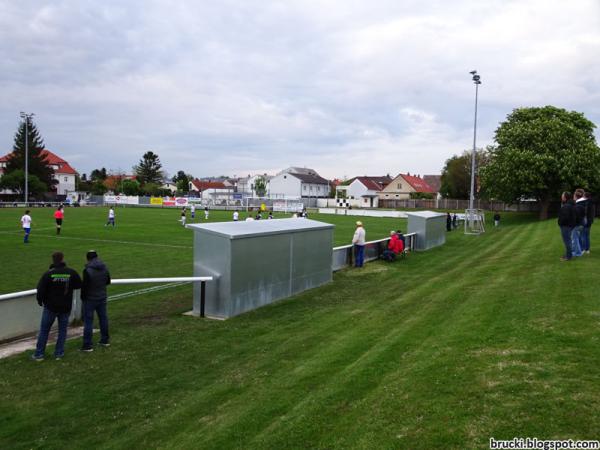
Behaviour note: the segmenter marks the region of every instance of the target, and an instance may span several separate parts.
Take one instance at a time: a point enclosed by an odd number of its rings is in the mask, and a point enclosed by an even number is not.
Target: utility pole
[[[28,146],[29,122],[35,114],[29,113],[21,112],[20,117],[24,119],[25,123],[25,158],[24,173],[25,177],[24,196],[25,205],[27,206],[28,204],[29,189],[28,184]]]
[[[476,69],[470,72],[476,88],[475,97],[474,127],[473,140],[473,148],[471,164],[471,181],[470,188],[469,209],[474,209],[475,185],[476,156],[476,146],[477,124],[478,96],[478,86],[481,84],[480,75],[478,75]]]

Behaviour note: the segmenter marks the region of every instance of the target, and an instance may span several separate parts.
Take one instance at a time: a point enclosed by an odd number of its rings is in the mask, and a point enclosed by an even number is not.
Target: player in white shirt
[[[31,228],[31,224],[32,220],[31,216],[29,215],[30,211],[26,210],[24,215],[21,218],[21,224],[24,231],[24,242],[26,245],[29,241],[29,236]]]
[[[205,220],[208,220],[209,216],[209,209],[207,205],[204,209]]]
[[[115,212],[113,207],[110,207],[108,214],[108,219],[106,224],[105,225],[105,226],[112,225],[114,228],[115,226]]]
[[[195,206],[193,203],[190,208],[191,216],[192,220],[195,219]]]
[[[234,211],[233,216],[233,221],[238,221],[239,219],[239,213],[236,209],[236,211]]]

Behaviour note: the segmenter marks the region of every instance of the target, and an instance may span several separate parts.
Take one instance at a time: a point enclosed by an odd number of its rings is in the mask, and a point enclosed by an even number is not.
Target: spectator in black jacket
[[[570,192],[563,192],[561,198],[562,204],[558,218],[558,223],[565,248],[565,255],[561,257],[561,261],[568,261],[572,259],[572,232],[575,225],[576,218],[575,215],[575,206],[571,196]]]
[[[76,271],[66,266],[63,253],[55,251],[52,255],[52,263],[49,270],[42,276],[37,285],[37,300],[39,305],[44,307],[41,322],[35,353],[32,358],[37,361],[42,361],[45,356],[45,351],[50,329],[56,319],[58,319],[58,336],[54,355],[56,359],[61,359],[64,355],[64,347],[66,339],[69,317],[72,307],[73,289],[81,289],[81,279]]]
[[[493,217],[494,222],[494,226],[497,227],[498,227],[500,223],[501,217],[499,213],[500,212],[496,212]]]
[[[586,211],[584,193],[585,193],[583,189],[577,189],[574,194],[575,208],[575,227],[573,228],[572,239],[572,255],[579,258],[583,254],[581,244],[584,225],[586,221]]]
[[[87,261],[83,273],[83,282],[81,296],[83,308],[84,330],[82,351],[89,352],[93,351],[92,339],[93,335],[93,326],[94,312],[97,312],[100,328],[101,338],[99,344],[105,347],[109,347],[109,335],[107,309],[107,290],[106,286],[111,283],[110,274],[105,264],[99,259],[96,251],[90,250],[86,255]]]
[[[590,235],[591,227],[593,224],[596,212],[595,207],[592,196],[593,195],[589,192],[584,193],[585,203],[585,209],[586,211],[583,229],[581,242],[582,252],[589,254],[590,252]]]

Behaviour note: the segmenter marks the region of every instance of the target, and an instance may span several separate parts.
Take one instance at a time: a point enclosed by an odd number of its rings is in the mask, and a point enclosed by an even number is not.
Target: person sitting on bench
[[[391,237],[388,244],[388,248],[383,252],[382,257],[385,260],[390,262],[395,260],[398,254],[400,254],[404,249],[404,244],[395,231],[390,232]]]

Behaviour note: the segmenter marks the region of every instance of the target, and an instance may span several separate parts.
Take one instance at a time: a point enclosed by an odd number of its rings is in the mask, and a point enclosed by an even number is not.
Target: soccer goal
[[[465,234],[476,235],[481,234],[485,232],[485,218],[484,211],[480,209],[466,209],[464,218]]]

